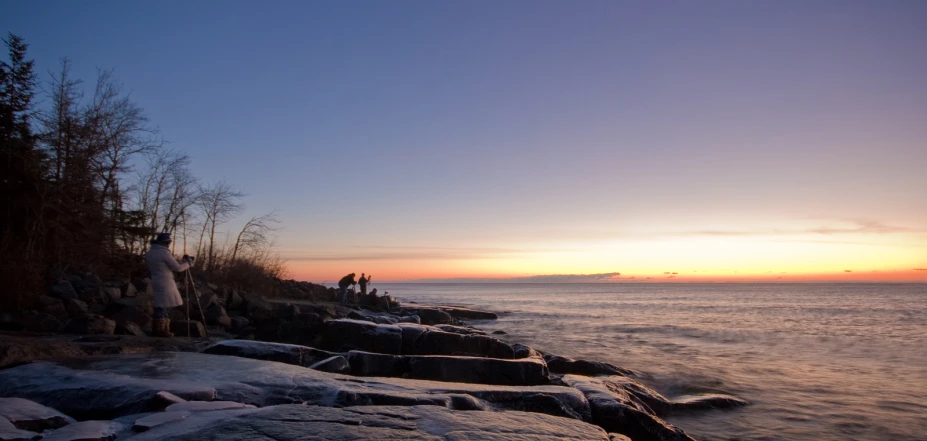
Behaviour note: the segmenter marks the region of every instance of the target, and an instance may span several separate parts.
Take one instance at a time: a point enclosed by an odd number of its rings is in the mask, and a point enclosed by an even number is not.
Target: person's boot
[[[164,318],[159,318],[153,320],[153,337],[160,337],[169,338],[175,336],[170,331],[170,319]]]

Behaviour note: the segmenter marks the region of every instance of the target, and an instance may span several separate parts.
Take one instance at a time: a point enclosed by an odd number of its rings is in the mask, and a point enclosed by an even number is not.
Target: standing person
[[[361,294],[366,296],[367,292],[367,286],[368,284],[370,279],[366,277],[364,273],[362,273],[361,278],[357,281],[360,286]]]
[[[355,273],[350,273],[342,278],[338,283],[339,289],[339,295],[341,303],[347,303],[347,288],[356,284],[355,279]]]
[[[189,269],[194,259],[184,254],[182,262],[178,262],[171,253],[169,247],[171,239],[170,233],[159,233],[155,240],[151,241],[151,246],[145,257],[150,274],[154,309],[152,329],[152,335],[158,337],[174,337],[170,330],[170,309],[184,304],[175,282],[173,272],[182,272]]]

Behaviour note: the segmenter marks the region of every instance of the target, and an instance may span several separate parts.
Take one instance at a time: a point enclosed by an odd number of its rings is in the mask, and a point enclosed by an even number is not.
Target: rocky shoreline
[[[362,299],[360,306],[336,304],[334,290],[304,282],[280,281],[271,298],[196,281],[200,301],[193,301],[189,321],[184,307],[174,311],[174,339],[149,338],[151,305],[140,281],[104,282],[87,274],[63,276],[42,301],[42,309],[20,315],[2,314],[0,337],[0,440],[222,439],[227,440],[365,439],[480,440],[692,440],[688,434],[660,418],[678,412],[696,412],[747,405],[745,401],[726,395],[668,398],[642,384],[643,374],[606,363],[548,354],[518,343],[507,343],[473,325],[496,318],[494,313],[451,306],[404,305],[388,297]]]

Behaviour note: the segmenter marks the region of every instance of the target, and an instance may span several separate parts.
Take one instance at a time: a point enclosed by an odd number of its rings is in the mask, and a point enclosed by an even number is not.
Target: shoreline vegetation
[[[0,439],[90,440],[201,439],[302,439],[308,433],[324,439],[459,439],[691,440],[684,431],[665,422],[661,416],[747,405],[732,396],[664,397],[646,386],[646,375],[606,363],[551,354],[481,331],[479,321],[496,319],[495,313],[443,305],[403,304],[390,297],[361,296],[358,305],[337,303],[334,288],[284,279],[284,265],[273,249],[273,232],[280,226],[275,212],[250,218],[238,232],[224,229],[243,209],[243,193],[225,182],[203,183],[194,176],[189,155],[167,148],[159,132],[110,71],[101,69],[89,88],[73,76],[67,58],[41,85],[23,39],[11,34],[5,40],[9,58],[0,65],[0,231],[0,271],[5,289],[0,301]],[[143,257],[150,240],[159,232],[173,233],[173,254],[196,254],[192,283],[178,283],[186,304],[171,310],[171,338],[150,338],[153,309]]]

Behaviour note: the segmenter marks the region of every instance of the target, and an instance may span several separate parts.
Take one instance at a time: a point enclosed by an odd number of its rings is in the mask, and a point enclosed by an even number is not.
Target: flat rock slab
[[[525,412],[457,412],[434,406],[414,406],[410,407],[380,406],[341,408],[295,405],[282,405],[264,408],[198,413],[193,414],[181,421],[164,424],[129,439],[135,441],[158,440],[168,441],[197,439],[240,441],[260,439],[282,441],[314,439],[323,440],[374,440],[397,439],[413,441],[434,441],[438,440],[459,441],[552,441],[559,440],[608,441],[610,437],[600,428],[580,421]]]
[[[242,340],[223,340],[206,348],[201,352],[209,354],[236,356],[269,361],[273,361],[302,366],[309,366],[338,354],[309,347],[289,344]]]
[[[157,426],[168,423],[182,420],[189,416],[192,413],[188,411],[170,411],[166,412],[161,412],[135,420],[133,424],[133,430],[139,432],[147,431]]]
[[[515,360],[475,357],[449,356],[402,356],[354,351],[350,351],[347,355],[352,375],[397,377],[463,383],[470,383],[517,386],[550,384],[549,372],[543,360],[536,358],[530,358]]]
[[[118,432],[123,429],[122,424],[112,421],[84,421],[72,424],[43,435],[42,440],[45,441],[107,441],[114,440]]]
[[[91,355],[134,353],[145,353],[163,351],[198,351],[203,343],[179,338],[170,339],[129,336],[99,336],[95,338],[70,335],[40,336],[31,336],[27,334],[0,334],[0,369],[2,369],[36,360],[42,360]]]
[[[166,410],[168,412],[181,412],[183,411],[190,412],[211,411],[250,408],[254,408],[256,406],[230,401],[187,401],[189,402],[180,403],[169,406]]]
[[[56,429],[76,422],[74,419],[54,409],[26,399],[18,398],[0,398],[0,417],[11,423],[18,429],[36,432],[40,432],[47,429]]]
[[[499,316],[495,313],[486,311],[476,310],[468,308],[447,306],[439,306],[439,309],[449,314],[453,317],[459,319],[484,320],[496,320]]]
[[[103,419],[143,412],[150,408],[150,401],[158,392],[166,391],[186,399],[199,393],[215,391],[216,399],[262,406],[305,402],[321,406],[428,405],[450,408],[518,410],[584,418],[591,416],[589,404],[581,392],[570,387],[554,386],[497,386],[390,378],[363,378],[327,373],[284,363],[195,353],[162,353],[81,358],[54,362],[40,361],[0,371],[0,396],[14,396],[31,399],[81,419]]]

